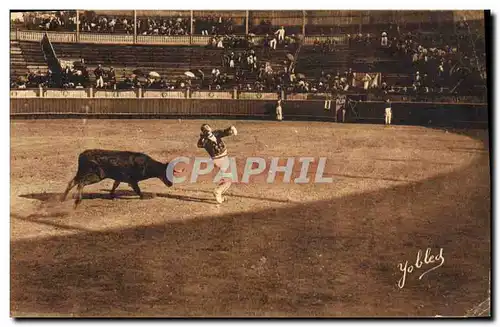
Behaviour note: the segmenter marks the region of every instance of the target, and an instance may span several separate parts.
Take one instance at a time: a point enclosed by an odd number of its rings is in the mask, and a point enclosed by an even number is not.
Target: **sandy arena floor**
[[[327,157],[325,175],[334,178],[331,184],[294,184],[236,183],[230,189],[227,203],[216,206],[212,195],[213,183],[206,181],[194,184],[185,183],[169,188],[154,179],[139,183],[148,199],[140,200],[125,183],[120,185],[116,201],[109,198],[110,180],[86,187],[84,201],[73,211],[71,198],[61,204],[57,199],[76,172],[78,153],[87,148],[117,149],[144,152],[163,162],[179,156],[207,156],[196,145],[201,120],[76,120],[11,121],[11,315],[16,316],[365,316],[464,315],[488,297],[490,262],[490,189],[488,136],[486,131],[473,131],[459,134],[421,127],[322,123],[210,120],[214,127],[237,126],[239,134],[227,140],[230,153],[238,158],[250,156],[298,156]],[[415,263],[417,251],[428,249],[435,255],[443,248],[444,265],[418,279],[419,275],[437,264],[428,264],[407,274],[404,287],[397,287],[403,275],[397,264]]]

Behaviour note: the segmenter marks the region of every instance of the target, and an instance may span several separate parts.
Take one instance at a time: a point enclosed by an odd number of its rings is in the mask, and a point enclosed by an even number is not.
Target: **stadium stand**
[[[79,61],[83,59],[89,72],[90,84],[95,85],[94,69],[100,64],[106,69],[112,66],[116,71],[117,82],[123,81],[128,76],[132,75],[135,70],[140,70],[146,74],[152,71],[156,72],[168,82],[175,85],[179,80],[185,80],[185,72],[202,70],[206,77],[210,76],[212,68],[219,69],[223,74],[227,72],[230,79],[234,79],[234,72],[227,67],[223,67],[223,56],[232,52],[236,55],[243,54],[245,50],[234,50],[214,49],[202,47],[133,46],[93,44],[83,47],[77,44],[65,43],[52,43],[54,51],[63,64],[63,69],[68,64]],[[11,74],[14,79],[27,75],[29,71],[39,71],[46,72],[47,68],[39,42],[28,42],[12,41],[11,52],[13,59],[13,63],[11,67]],[[272,68],[276,71],[282,70],[287,51],[283,49],[274,51],[266,51],[261,48],[255,48],[254,51],[260,63],[270,62]],[[250,74],[249,69],[244,68],[243,72],[248,76],[248,83],[254,83],[257,74]],[[230,87],[235,85],[230,83]]]
[[[190,21],[187,13],[171,13],[171,16],[137,16],[137,36],[146,37],[161,35],[168,37],[189,37],[189,30],[193,28],[195,34],[209,35],[208,46],[198,46],[123,44],[85,44],[52,42],[53,51],[63,67],[83,60],[87,78],[84,87],[96,85],[95,69],[101,64],[105,73],[113,66],[117,87],[192,88],[255,90],[273,92],[281,90],[311,93],[334,90],[338,91],[391,92],[405,93],[419,90],[423,92],[482,92],[485,88],[485,51],[483,25],[464,20],[456,23],[454,28],[430,21],[402,24],[386,23],[392,19],[381,14],[362,24],[367,16],[344,12],[334,20],[341,23],[331,26],[332,19],[327,12],[307,12],[317,24],[306,24],[301,27],[298,23],[306,21],[301,12],[287,12],[282,18],[271,12],[255,12],[248,20],[239,13],[232,17],[230,13],[217,14],[206,12]],[[44,54],[38,42],[20,41],[13,40],[11,44],[11,76],[13,80],[28,78],[30,74],[43,75],[47,70]],[[113,14],[87,11],[79,14],[81,32],[90,34],[133,33],[134,17],[128,12]],[[75,13],[55,13],[28,16],[34,21],[11,21],[11,27],[38,28],[48,19],[50,24],[71,21]],[[333,35],[330,39],[318,36],[315,41],[304,44],[296,51],[293,40],[300,40],[293,33],[300,34],[301,30],[310,33]],[[285,46],[280,41],[276,50],[270,49],[269,43],[283,22],[286,30]],[[247,43],[255,35],[239,36],[225,33],[242,33],[246,23],[248,31],[264,36],[264,45],[253,46]],[[157,73],[161,79],[156,84],[139,79],[151,72]],[[186,77],[186,72],[191,72],[199,78],[191,80]],[[13,83],[12,87],[24,87],[22,83]],[[382,40],[387,36],[387,44]],[[69,27],[68,22],[61,25]]]
[[[23,42],[12,40],[10,43],[10,68],[11,80],[14,85],[20,77],[28,77],[30,72],[40,75],[45,75],[47,71],[48,67],[39,43],[37,42]],[[31,87],[37,87],[37,85],[31,85]]]

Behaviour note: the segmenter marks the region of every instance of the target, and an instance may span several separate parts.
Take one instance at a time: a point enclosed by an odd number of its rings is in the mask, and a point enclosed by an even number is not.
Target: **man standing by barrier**
[[[104,81],[103,79],[104,71],[102,68],[101,64],[99,64],[97,68],[94,71],[95,76],[96,80],[96,88],[103,88],[104,86]]]
[[[340,111],[341,115],[341,120],[343,124],[345,122],[346,106],[346,95],[338,95],[336,98],[335,103],[336,107],[335,114],[335,122],[337,122],[338,116]]]
[[[283,117],[282,116],[282,108],[281,103],[282,105],[282,101],[281,97],[279,97],[277,102],[276,111],[276,118],[278,121],[282,121]]]
[[[392,111],[391,104],[389,99],[387,99],[385,105],[385,124],[386,126],[391,125],[392,117]]]
[[[201,127],[201,133],[197,144],[198,148],[204,148],[210,156],[215,166],[219,168],[223,175],[221,181],[214,191],[214,195],[218,204],[220,204],[225,200],[223,194],[228,190],[232,183],[232,180],[225,178],[225,174],[229,167],[230,163],[228,156],[226,145],[222,139],[224,137],[232,135],[237,135],[236,127],[232,126],[223,130],[212,130],[211,126],[207,124],[203,124]]]

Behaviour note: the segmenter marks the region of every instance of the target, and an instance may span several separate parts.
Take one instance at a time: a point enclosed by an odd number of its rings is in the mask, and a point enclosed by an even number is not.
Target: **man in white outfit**
[[[276,118],[278,121],[282,121],[283,117],[282,116],[282,108],[281,106],[282,100],[280,97],[277,102],[276,111]]]
[[[276,49],[277,41],[276,37],[273,37],[271,41],[269,42],[270,48],[274,49],[275,51]]]
[[[386,100],[385,111],[385,124],[386,126],[391,125],[392,116],[392,112],[390,100],[388,99]]]
[[[383,32],[381,38],[381,46],[386,47],[388,46],[388,40],[387,33],[385,32]]]
[[[278,36],[278,42],[281,43],[284,41],[285,37],[285,31],[284,26],[281,26],[274,34]]]

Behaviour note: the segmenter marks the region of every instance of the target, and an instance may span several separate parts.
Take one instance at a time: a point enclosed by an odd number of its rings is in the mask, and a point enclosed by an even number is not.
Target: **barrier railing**
[[[336,40],[334,41],[338,44],[343,44],[343,45],[347,44],[347,37],[344,35],[338,35],[334,36],[308,36],[304,37],[304,44],[308,45],[312,45],[317,40],[321,42],[323,42],[327,40],[327,39],[332,40]]]
[[[153,44],[176,45],[191,45],[191,36],[174,36],[152,35],[138,35],[136,43],[139,44]]]
[[[42,40],[44,34],[43,32],[33,31],[18,31],[16,35],[17,39],[23,41],[41,41],[41,38]]]
[[[134,35],[112,34],[101,34],[81,33],[79,42],[84,43],[94,43],[117,44],[134,44]]]
[[[202,36],[198,35],[188,36],[174,36],[152,35],[138,35],[134,43],[134,35],[122,34],[80,33],[78,41],[76,33],[66,32],[22,31],[19,30],[15,31],[11,31],[10,36],[11,40],[28,41],[40,41],[46,32],[51,42],[64,43],[74,43],[78,42],[83,43],[121,44],[153,44],[176,45],[195,45],[204,46],[208,44],[211,36]],[[333,36],[308,36],[304,37],[304,44],[311,45],[317,40],[324,41],[328,39],[335,40],[337,44],[347,44],[347,39],[345,35],[335,35]],[[255,43],[261,43],[265,37],[261,36],[254,36],[253,39]]]
[[[203,45],[201,46],[207,45],[210,39],[210,37],[208,36],[204,36],[195,35],[191,36],[191,45]]]
[[[47,32],[48,37],[51,42],[64,43],[76,43],[76,33],[66,32]],[[27,41],[37,41],[37,42],[41,41],[46,32],[40,31],[18,31],[15,34],[16,40]],[[11,32],[11,38],[13,36]]]

